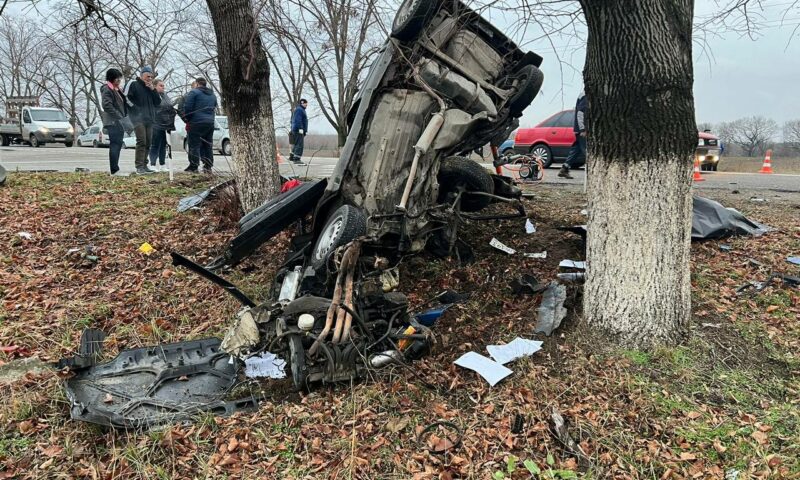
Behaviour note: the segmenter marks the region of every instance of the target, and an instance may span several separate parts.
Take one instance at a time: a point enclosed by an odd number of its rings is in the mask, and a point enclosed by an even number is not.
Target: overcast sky
[[[788,0],[762,0],[762,4],[771,6],[764,12],[755,14],[761,23],[755,40],[727,30],[722,24],[712,26],[710,32],[719,32],[718,36],[707,37],[706,52],[696,43],[694,48],[695,66],[695,81],[694,88],[697,121],[715,123],[753,115],[761,115],[772,118],[782,124],[786,120],[800,118],[800,29],[800,6],[795,6],[793,12],[784,10],[794,2]],[[540,93],[524,114],[521,122],[522,126],[531,126],[565,108],[572,108],[582,87],[582,70],[585,57],[584,36],[579,28],[578,36],[572,32],[546,40],[534,40],[543,33],[533,28],[524,34],[509,26],[520,19],[519,12],[502,12],[490,10],[484,14],[501,29],[508,26],[508,35],[525,49],[536,51],[545,59],[541,67],[545,75],[545,81]],[[696,0],[695,19],[707,18],[732,0]],[[320,133],[333,133],[332,129],[314,107],[313,99],[309,108],[310,130]],[[19,8],[10,7],[10,13],[19,13]]]

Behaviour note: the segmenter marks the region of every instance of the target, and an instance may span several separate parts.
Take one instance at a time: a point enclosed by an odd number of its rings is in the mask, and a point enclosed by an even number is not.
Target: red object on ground
[[[698,157],[695,157],[694,166],[693,177],[693,181],[695,182],[699,182],[704,181],[706,180],[702,178],[700,171],[700,162]]]
[[[766,174],[772,174],[774,173],[771,167],[771,149],[769,149],[766,153],[764,161],[761,170],[757,173]]]
[[[301,185],[303,183],[296,179],[292,179],[287,181],[282,185],[280,193],[284,193],[288,191]]]

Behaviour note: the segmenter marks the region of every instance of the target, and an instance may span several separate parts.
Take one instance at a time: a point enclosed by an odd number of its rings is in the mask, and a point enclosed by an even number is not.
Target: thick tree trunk
[[[608,335],[618,344],[643,348],[678,342],[686,333],[691,313],[690,285],[691,181],[692,156],[697,142],[692,86],[693,80],[691,38],[693,0],[655,0],[636,2],[617,0],[581,0],[589,31],[586,65],[584,75],[590,111],[588,117],[589,144],[588,180],[589,214],[587,248],[588,276],[585,288],[584,313],[588,325]]]
[[[223,105],[228,117],[232,149],[233,169],[244,209],[249,212],[279,192],[279,172],[276,157],[276,144],[269,81],[269,63],[258,32],[253,7],[250,0],[207,0],[217,39],[218,66]]]

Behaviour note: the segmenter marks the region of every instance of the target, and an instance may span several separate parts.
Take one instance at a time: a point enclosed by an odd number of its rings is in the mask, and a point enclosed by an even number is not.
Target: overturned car
[[[469,247],[456,236],[462,221],[525,216],[518,189],[509,178],[490,173],[467,156],[487,144],[497,146],[518,126],[518,119],[537,94],[542,84],[541,57],[531,52],[522,52],[511,40],[460,1],[406,0],[400,7],[388,39],[373,64],[348,119],[350,131],[336,168],[329,179],[302,183],[241,218],[239,234],[228,245],[225,252],[204,268],[175,253],[172,261],[208,278],[236,297],[244,305],[219,349],[240,360],[264,351],[277,354],[285,360],[295,387],[307,390],[317,383],[350,380],[389,363],[415,359],[429,351],[432,339],[430,327],[437,316],[412,311],[405,295],[396,291],[399,284],[397,262],[402,256],[428,249],[442,255],[469,255]],[[212,271],[235,265],[274,235],[297,223],[301,227],[292,240],[287,259],[276,276],[269,302],[258,305]],[[459,299],[451,291],[430,299],[442,310]],[[480,211],[492,203],[508,204],[508,214],[482,215]],[[215,374],[215,363],[198,374]],[[80,404],[86,418],[88,401]],[[229,370],[216,376],[229,379]],[[95,381],[83,374],[83,382]],[[118,416],[117,425],[127,421]]]
[[[271,201],[241,219],[242,232],[210,267],[217,268],[235,263],[267,239],[310,213],[309,226],[292,240],[292,251],[276,278],[272,302],[243,310],[221,347],[240,356],[266,349],[286,358],[296,387],[306,389],[313,383],[349,380],[385,363],[417,358],[430,348],[430,331],[410,312],[406,296],[397,291],[396,259],[427,248],[442,254],[463,255],[468,247],[457,238],[458,224],[466,219],[493,219],[523,216],[519,189],[506,177],[491,174],[466,155],[488,144],[499,145],[517,126],[519,117],[536,96],[543,80],[538,54],[521,52],[507,37],[462,3],[430,0],[407,0],[401,5],[390,36],[373,65],[349,118],[349,135],[333,174],[327,181],[309,182]],[[477,212],[494,202],[510,203],[511,213],[483,217]]]

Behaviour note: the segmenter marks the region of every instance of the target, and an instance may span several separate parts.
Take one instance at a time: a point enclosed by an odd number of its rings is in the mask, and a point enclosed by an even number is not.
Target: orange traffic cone
[[[763,164],[761,170],[757,173],[766,174],[772,174],[774,173],[771,167],[771,149],[767,150]]]
[[[705,179],[701,177],[700,170],[700,162],[698,157],[695,157],[694,166],[693,176],[693,180],[694,182],[698,182],[705,181]]]
[[[276,147],[277,161],[278,164],[283,164],[287,162],[280,152],[279,148]]]

